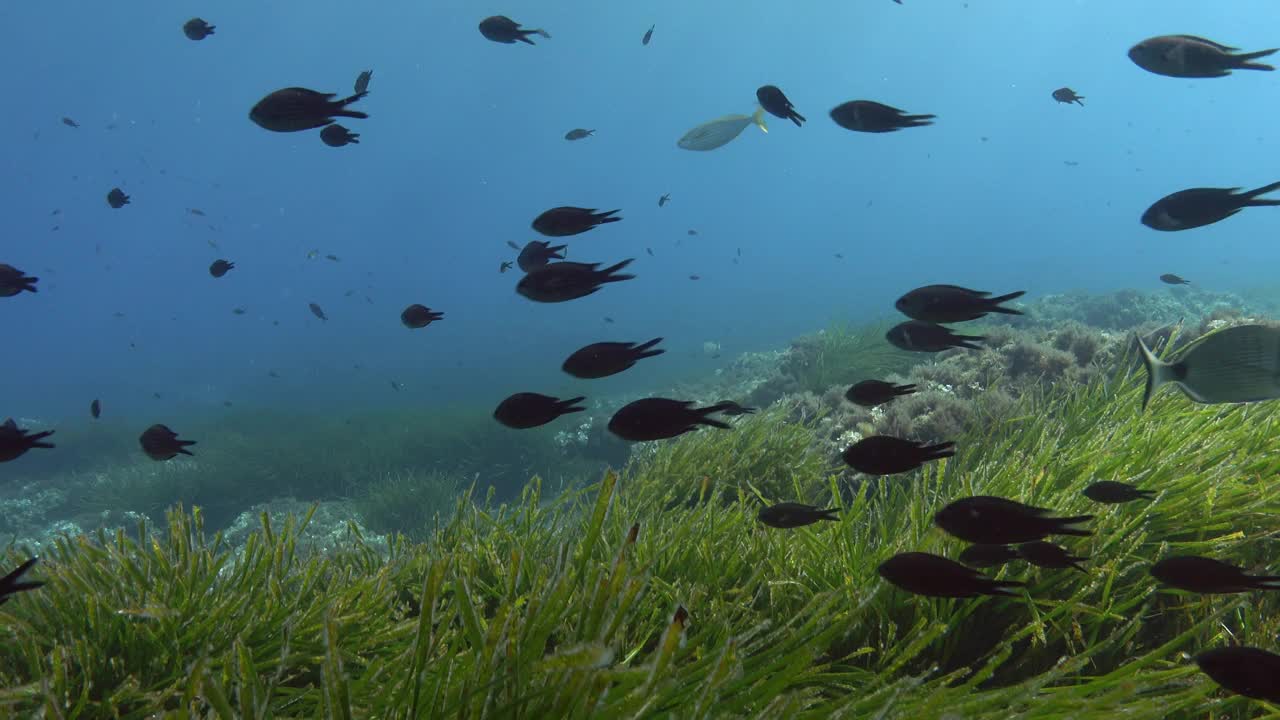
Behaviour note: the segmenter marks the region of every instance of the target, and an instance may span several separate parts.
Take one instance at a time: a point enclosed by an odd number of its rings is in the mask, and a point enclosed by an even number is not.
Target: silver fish
[[[753,115],[729,115],[700,124],[684,134],[677,143],[678,147],[688,150],[707,151],[721,147],[734,139],[749,125],[755,123],[763,132],[768,133],[763,108],[758,108]]]
[[[1147,374],[1147,381],[1142,403],[1144,410],[1159,387],[1167,383],[1174,383],[1193,401],[1201,403],[1245,403],[1280,398],[1280,328],[1261,325],[1240,325],[1203,336],[1178,362],[1169,363],[1156,358],[1139,336],[1138,343]]]

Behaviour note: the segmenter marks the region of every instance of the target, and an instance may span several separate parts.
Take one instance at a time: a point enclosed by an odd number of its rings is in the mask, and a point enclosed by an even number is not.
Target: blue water
[[[1252,51],[1280,44],[1269,2],[1236,0],[1230,10],[1198,0],[1056,2],[883,0],[809,2],[475,3],[381,1],[377,3],[8,3],[2,12],[8,103],[0,123],[8,147],[0,259],[41,277],[40,292],[0,301],[7,350],[0,355],[0,414],[85,423],[89,399],[100,397],[112,415],[148,425],[175,411],[221,413],[224,400],[321,414],[390,406],[492,405],[515,390],[594,395],[654,387],[722,365],[702,355],[703,341],[721,342],[725,355],[775,348],[834,319],[886,316],[900,293],[929,282],[951,282],[999,292],[1155,288],[1157,274],[1173,271],[1220,290],[1270,282],[1280,250],[1272,235],[1276,212],[1260,208],[1202,230],[1168,236],[1140,226],[1138,217],[1151,201],[1193,185],[1254,187],[1274,181],[1276,74],[1244,71],[1220,80],[1179,80],[1147,74],[1124,57],[1128,46],[1151,35],[1191,32]],[[568,240],[569,259],[610,263],[633,256],[636,278],[570,304],[536,305],[513,292],[518,273],[497,271],[530,238],[532,217],[557,204],[621,210],[625,220]],[[334,150],[313,133],[275,134],[250,123],[247,110],[265,93],[291,84],[347,94],[359,70],[374,69],[370,95],[356,105],[372,118],[346,122],[362,143]],[[680,150],[675,139],[704,120],[754,110],[754,89],[779,84],[809,121],[802,129],[772,117],[768,136],[750,127],[732,144],[707,154]],[[573,382],[558,369],[565,355],[589,341],[666,338],[667,355],[608,381]],[[864,98],[939,116],[935,126],[886,135],[851,134],[828,120],[831,106]],[[535,46],[494,44],[479,36],[478,20],[497,12],[552,33]],[[399,324],[399,311],[415,301],[445,312],[444,321],[412,333]],[[185,39],[180,25],[196,14],[218,27],[203,43]],[[1085,96],[1085,107],[1056,104],[1049,92],[1066,84]],[[117,184],[133,203],[113,211],[103,198]],[[238,266],[216,281],[206,267],[221,256]],[[562,139],[574,127],[595,128],[597,136],[573,144]],[[327,324],[310,316],[309,301],[326,309]],[[650,46],[639,39],[656,22]]]

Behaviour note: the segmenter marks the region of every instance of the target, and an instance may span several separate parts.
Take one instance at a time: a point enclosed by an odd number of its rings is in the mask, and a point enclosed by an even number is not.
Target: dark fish
[[[246,314],[247,310],[241,307],[237,307],[232,310],[233,314],[242,315]]]
[[[898,397],[916,393],[916,384],[900,385],[878,380],[866,380],[855,384],[845,393],[845,397],[854,404],[864,407],[870,408],[887,403]]]
[[[646,248],[646,253],[650,256],[654,256],[654,254],[651,248],[647,247]]]
[[[755,414],[759,408],[747,407],[733,401],[720,401],[717,405],[721,407],[720,414],[727,416],[739,416],[747,414]]]
[[[585,379],[595,379],[610,376],[624,371],[635,365],[638,360],[663,354],[665,349],[653,349],[663,338],[656,338],[641,344],[626,342],[601,342],[588,345],[572,353],[562,364],[562,370],[575,377]]]
[[[1099,503],[1112,504],[1124,503],[1142,499],[1151,499],[1156,495],[1155,491],[1138,489],[1132,485],[1115,481],[1098,481],[1088,486],[1083,492],[1084,496]]]
[[[670,200],[670,193],[667,193],[660,196],[658,200],[658,207],[664,207]]]
[[[187,210],[190,214],[203,217],[206,216],[205,212],[197,208],[188,208]]]
[[[777,117],[790,120],[800,127],[806,119],[796,111],[792,103],[778,87],[771,85],[765,85],[757,89],[756,94],[759,103],[769,113]]]
[[[516,22],[505,16],[490,16],[479,23],[479,30],[485,38],[498,43],[512,44],[518,41],[532,45],[536,44],[527,36],[538,35],[544,38],[551,39],[549,33],[541,29],[524,29]]]
[[[323,321],[327,321],[327,317],[321,307],[313,302],[309,304],[309,308],[312,314]]]
[[[276,379],[280,379],[281,377],[277,372],[273,370],[269,370],[267,374],[268,374],[268,376]]]
[[[519,250],[522,248],[518,244],[513,241],[509,240],[508,239],[507,244],[511,249]]]
[[[392,388],[396,391],[400,391],[403,389],[403,385],[398,382],[394,380],[390,380],[390,384]]]
[[[1074,91],[1066,87],[1055,89],[1052,93],[1052,98],[1060,103],[1070,104],[1074,102],[1082,106],[1084,105],[1083,100],[1084,96],[1077,95]]]
[[[254,105],[249,114],[251,120],[264,129],[275,132],[296,132],[322,127],[334,122],[335,116],[362,119],[369,117],[366,113],[344,109],[365,96],[361,92],[340,100],[334,100],[337,94],[320,92],[300,87],[291,87],[274,91],[263,98]]]
[[[508,270],[512,268],[514,264],[510,261],[501,261],[500,264],[500,273],[504,273]]]
[[[1280,704],[1280,656],[1257,648],[1242,646],[1233,646],[1209,650],[1196,655],[1194,659],[1201,670],[1223,688],[1243,696]]]
[[[614,324],[615,322],[613,318],[606,315],[603,319],[604,322],[608,324]]]
[[[526,244],[517,257],[517,263],[521,270],[525,272],[547,265],[552,259],[563,260],[565,256],[561,253],[568,245],[562,245],[552,246],[546,241],[533,240]]]
[[[586,138],[593,135],[595,131],[594,129],[586,129],[578,128],[570,131],[565,134],[564,139],[570,141],[574,141]]]
[[[1159,279],[1164,283],[1174,285],[1184,285],[1191,284],[1190,281],[1184,279],[1175,274],[1169,273],[1160,275]]]
[[[1149,38],[1133,46],[1128,52],[1128,57],[1141,68],[1155,74],[1180,78],[1211,78],[1227,76],[1235,69],[1273,71],[1275,67],[1251,61],[1274,54],[1278,49],[1272,49],[1240,54],[1234,54],[1240,49],[1223,45],[1201,37],[1190,35],[1171,35]]]
[[[943,326],[931,323],[912,320],[900,324],[890,329],[886,334],[887,341],[903,350],[919,352],[940,352],[955,347],[970,349],[982,349],[970,343],[985,340],[982,336],[955,335],[951,330]]]
[[[183,26],[183,31],[186,37],[194,41],[199,41],[204,39],[210,35],[215,34],[215,26],[209,24],[204,20],[198,17],[188,20]]]
[[[68,117],[61,117],[61,122],[65,125],[74,128],[79,128],[80,126],[76,121]]]
[[[687,231],[687,235],[692,236],[696,236],[698,235],[698,231],[694,229],[690,229]]]
[[[1079,562],[1088,558],[1074,556],[1065,548],[1056,544],[1043,541],[1033,541],[1017,545],[1017,552],[1020,557],[1035,566],[1047,569],[1058,569],[1073,568],[1086,573],[1085,569]]]
[[[215,278],[221,278],[228,272],[236,267],[234,263],[223,259],[218,259],[213,262],[209,268],[210,275]]]
[[[688,276],[690,280],[696,281],[701,279],[701,276],[696,274],[692,274]]]
[[[1156,562],[1149,570],[1150,574],[1164,584],[1180,589],[1203,594],[1231,594],[1257,590],[1280,590],[1280,576],[1258,576],[1246,574],[1243,570],[1233,565],[1206,557],[1192,556],[1171,556]]]
[[[587,408],[575,406],[585,397],[577,397],[566,400],[531,392],[524,392],[511,395],[500,403],[494,413],[494,418],[503,425],[517,429],[527,429],[547,424],[565,414],[582,411]]]
[[[893,132],[906,128],[931,125],[936,115],[930,114],[910,115],[899,109],[873,101],[859,100],[844,103],[831,110],[830,115],[834,122],[845,129],[862,132],[877,133]]]
[[[342,262],[338,256],[331,254],[325,255],[325,259],[335,262]]]
[[[824,509],[814,506],[790,502],[782,502],[762,509],[757,514],[758,520],[764,524],[778,529],[789,529],[807,526],[825,520],[838,521],[837,508]]]
[[[927,445],[923,442],[911,441],[884,435],[874,435],[862,439],[845,450],[842,454],[842,458],[846,464],[859,472],[874,475],[887,475],[907,472],[919,468],[926,462],[954,456],[954,442]]]
[[[1021,297],[1026,291],[1018,291],[992,298],[990,292],[977,291],[953,285],[940,284],[920,287],[905,294],[895,302],[895,307],[911,319],[929,323],[954,323],[978,319],[991,312],[1022,316],[1022,311],[999,306],[1000,304]]]
[[[320,136],[323,143],[331,147],[340,147],[350,144],[359,144],[360,133],[352,133],[347,127],[334,123],[327,126],[321,131]]]
[[[840,253],[836,253],[835,252],[834,257],[838,259],[844,259],[844,255]]]
[[[1270,199],[1259,199],[1259,196],[1280,188],[1280,183],[1274,183],[1246,192],[1239,192],[1241,188],[1194,188],[1176,192],[1162,198],[1147,209],[1141,217],[1141,224],[1156,230],[1172,232],[1202,227],[1229,218],[1244,208],[1280,205],[1280,200]]]
[[[100,418],[101,412],[101,405],[99,399],[95,399],[91,402],[90,409],[91,418],[96,419]]]
[[[959,562],[971,567],[980,568],[1002,566],[1013,560],[1019,559],[1018,552],[1009,546],[1000,544],[975,544],[967,547],[958,557]]]
[[[562,302],[587,296],[599,290],[603,284],[633,279],[633,274],[614,274],[631,263],[634,259],[627,259],[600,271],[598,263],[557,262],[533,269],[517,283],[517,293],[531,300],[539,302]]]
[[[402,324],[411,329],[423,328],[435,321],[443,319],[443,313],[434,311],[420,304],[411,304],[402,312],[401,317]]]
[[[38,277],[26,276],[24,272],[8,264],[0,264],[0,297],[13,297],[24,291],[33,293],[37,293],[36,283],[40,281]]]
[[[1026,586],[1022,582],[994,580],[968,567],[943,557],[927,553],[912,552],[895,555],[878,567],[878,574],[887,581],[901,589],[914,594],[933,597],[945,597],[966,598],[984,595],[1017,596],[1010,588]]]
[[[568,206],[561,206],[542,212],[532,223],[533,229],[543,235],[557,237],[571,236],[589,231],[598,225],[620,221],[621,217],[611,217],[620,210],[616,209],[599,214],[595,209],[591,209]]]
[[[33,448],[50,449],[56,447],[52,444],[43,440],[52,435],[55,431],[44,431],[33,434],[28,430],[20,429],[11,417],[0,425],[0,462],[6,462],[14,460]]]
[[[130,196],[126,195],[120,188],[116,187],[111,189],[106,196],[108,204],[115,209],[119,209],[130,202]]]
[[[21,578],[29,569],[35,565],[38,559],[33,557],[23,563],[17,568],[0,579],[0,605],[4,604],[13,596],[20,592],[34,590],[46,584],[38,581],[22,582]]]
[[[992,496],[972,496],[952,502],[934,515],[934,521],[942,529],[953,536],[970,543],[999,544],[1016,544],[1041,540],[1050,535],[1065,535],[1088,536],[1091,532],[1067,526],[1089,521],[1094,516],[1086,515],[1057,518],[1047,516],[1050,510]]]
[[[607,428],[617,436],[630,441],[649,441],[676,437],[705,425],[723,429],[732,428],[727,423],[706,417],[725,408],[725,404],[717,404],[704,408],[693,408],[694,402],[660,398],[648,398],[632,402],[618,410],[609,421]]]
[[[371,69],[360,72],[354,84],[354,93],[358,95],[368,93],[368,88],[373,72]]]
[[[194,454],[185,449],[197,442],[178,439],[176,433],[163,424],[155,424],[148,428],[140,437],[140,444],[145,454],[153,460],[160,461],[166,461],[180,454],[191,456]]]
[[[642,45],[647,46],[651,41],[656,24],[654,24],[645,32],[642,38]]]

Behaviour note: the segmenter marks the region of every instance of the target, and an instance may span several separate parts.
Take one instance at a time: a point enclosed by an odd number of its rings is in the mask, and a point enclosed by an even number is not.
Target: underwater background
[[[1183,187],[1258,187],[1274,181],[1274,74],[1241,72],[1217,81],[1155,77],[1124,57],[1129,46],[1151,35],[1192,32],[1250,50],[1275,46],[1274,7],[1263,2],[929,0],[781,3],[393,2],[20,4],[4,7],[10,102],[0,128],[9,145],[0,260],[40,277],[39,292],[1,299],[0,412],[58,445],[0,465],[0,541],[7,569],[36,554],[42,587],[0,607],[0,717],[1009,717],[1276,717],[1274,707],[1221,693],[1186,657],[1231,637],[1276,647],[1276,601],[1236,596],[1210,603],[1156,592],[1144,568],[1174,542],[1265,572],[1280,527],[1272,407],[1197,406],[1170,390],[1143,415],[1134,333],[1168,350],[1230,324],[1270,322],[1280,305],[1273,209],[1259,208],[1191,233],[1155,233],[1137,220],[1154,200]],[[918,600],[885,585],[874,567],[897,550],[956,546],[929,527],[929,514],[959,487],[1084,512],[1079,489],[1102,478],[1136,481],[1163,494],[1150,507],[1099,516],[1087,575],[1034,571],[1029,600]],[[499,272],[535,234],[532,218],[560,204],[620,211],[623,220],[565,240],[571,262],[633,262],[634,278],[570,303],[533,303],[513,291],[521,271]],[[978,320],[984,350],[908,354],[884,342],[899,295],[931,282],[1026,295],[1015,305],[1026,314]],[[374,69],[357,144],[332,149],[309,133],[266,133],[246,116],[266,92],[296,85],[342,94],[364,69]],[[743,403],[759,412],[676,440],[630,445],[605,431],[611,413],[647,396]],[[840,463],[845,446],[876,433],[959,444],[954,461],[875,482]],[[700,122],[756,109],[755,87],[776,82],[810,120],[801,128],[775,116],[714,152],[686,152],[675,141]],[[589,342],[661,339],[667,353],[610,378],[580,381],[559,370],[567,354]],[[491,417],[501,399],[521,390],[585,399],[586,411],[533,430],[509,430]],[[938,116],[933,126],[886,134],[849,133],[826,114],[855,97]],[[780,499],[842,507],[840,522],[781,535],[762,532],[754,509]],[[871,376],[918,384],[911,399],[869,411],[843,400],[848,385]],[[138,433],[158,422],[195,441],[194,455],[156,464],[138,449]],[[497,13],[549,32],[533,46],[488,43],[475,25]],[[446,313],[427,329],[406,330],[398,315],[412,302]],[[181,24],[199,14],[217,33],[192,43]],[[1081,93],[1084,106],[1053,101],[1062,85]],[[118,210],[102,200],[116,186],[132,198]],[[219,257],[237,263],[222,279],[206,270]]]

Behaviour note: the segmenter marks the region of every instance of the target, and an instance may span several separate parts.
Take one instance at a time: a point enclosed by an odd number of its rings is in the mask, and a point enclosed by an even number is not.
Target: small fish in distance
[[[91,402],[90,409],[90,414],[93,419],[99,419],[101,415],[101,405],[99,399],[95,399]]]
[[[723,403],[703,408],[696,408],[693,401],[685,401],[663,398],[646,398],[629,403],[617,411],[606,426],[612,433],[623,439],[635,442],[649,441],[672,438],[696,430],[703,425],[722,429],[732,428],[727,423],[707,417],[724,409]]]
[[[721,407],[720,414],[727,416],[739,416],[749,414],[753,414],[757,412],[758,408],[744,406],[734,401],[721,401],[715,404]]]
[[[354,84],[354,94],[364,94],[368,92],[368,88],[373,72],[371,69],[360,72]]]
[[[936,115],[930,114],[908,114],[902,110],[873,101],[860,100],[847,102],[838,106],[830,111],[830,117],[840,127],[857,132],[880,133],[896,132],[901,129],[931,125]]]
[[[154,461],[166,461],[181,454],[190,456],[194,455],[185,448],[197,443],[195,441],[181,440],[174,431],[162,424],[154,424],[141,434],[139,441],[145,454]]]
[[[1280,704],[1280,656],[1261,649],[1245,646],[1230,646],[1201,652],[1193,658],[1201,670],[1223,688],[1246,697],[1267,701],[1274,704]]]
[[[855,384],[847,390],[844,397],[852,403],[869,409],[889,402],[898,397],[914,394],[917,386],[913,384],[900,385],[878,380],[865,380]]]
[[[886,338],[891,344],[900,349],[915,352],[939,352],[954,348],[978,350],[982,348],[971,343],[986,340],[983,336],[956,335],[948,328],[932,323],[913,320],[896,325],[886,333]]]
[[[433,311],[426,307],[420,304],[411,304],[401,313],[401,321],[404,326],[411,329],[417,329],[424,328],[433,322],[443,319],[444,313]]]
[[[1081,101],[1085,98],[1077,94],[1069,88],[1065,87],[1054,90],[1051,97],[1059,103],[1070,104],[1074,102],[1082,106],[1085,104]]]
[[[363,97],[365,93],[358,93],[340,100],[334,100],[336,93],[322,93],[302,87],[289,87],[272,92],[256,103],[248,115],[254,123],[267,130],[274,132],[296,132],[322,127],[335,122],[335,117],[364,119],[369,117],[366,113],[345,108]]]
[[[323,321],[327,321],[327,317],[322,308],[316,303],[313,302],[308,305],[309,309],[314,316]]]
[[[518,244],[513,241],[509,240],[505,242],[510,248],[515,250],[519,250],[522,248]]]
[[[1033,541],[1017,545],[1018,556],[1035,566],[1046,569],[1061,569],[1072,568],[1083,572],[1087,572],[1079,562],[1088,558],[1071,555],[1067,549],[1056,544],[1044,541]]]
[[[111,189],[106,196],[108,204],[114,209],[119,209],[130,202],[130,196],[124,193],[120,188],[116,187]]]
[[[40,281],[38,277],[27,276],[24,272],[8,264],[0,264],[0,297],[13,297],[23,292],[37,293],[36,283]]]
[[[1280,398],[1280,328],[1263,325],[1240,325],[1217,331],[1193,343],[1191,348],[1178,361],[1170,363],[1156,358],[1140,337],[1136,340],[1148,375],[1142,403],[1144,410],[1158,389],[1169,382],[1175,384],[1193,401],[1206,404],[1223,403],[1246,403]]]
[[[1195,188],[1179,191],[1163,197],[1148,208],[1141,217],[1141,224],[1158,231],[1173,232],[1197,228],[1216,223],[1232,216],[1247,207],[1280,206],[1280,199],[1259,199],[1261,195],[1280,189],[1280,183],[1274,183],[1246,192],[1240,192],[1240,188]]]
[[[930,445],[923,442],[912,441],[884,435],[873,435],[860,440],[843,451],[842,458],[845,463],[856,471],[866,474],[882,476],[902,473],[917,469],[927,462],[955,456],[954,441]]]
[[[994,580],[964,565],[940,556],[919,552],[897,554],[880,565],[877,571],[881,577],[898,588],[913,594],[932,597],[968,598],[983,595],[1017,597],[1011,588],[1026,587],[1023,582]]]
[[[517,41],[532,45],[536,44],[528,36],[537,35],[547,39],[551,38],[550,34],[542,29],[523,29],[520,24],[505,16],[498,15],[486,18],[479,23],[479,31],[485,38],[498,43],[513,44]]]
[[[565,133],[564,140],[573,141],[584,139],[595,134],[595,129],[587,129],[577,128]]]
[[[959,554],[958,560],[969,567],[980,568],[1002,566],[1013,560],[1021,559],[1018,552],[1010,546],[1001,544],[972,544]]]
[[[13,419],[9,417],[0,427],[0,462],[8,462],[16,459],[32,449],[54,449],[54,445],[43,440],[54,434],[53,430],[38,432],[33,434],[28,430],[19,428]]]
[[[653,349],[663,338],[656,338],[641,344],[630,342],[598,342],[583,347],[571,354],[562,365],[562,370],[572,376],[583,379],[597,379],[620,373],[634,366],[639,360],[664,354],[664,349]]]
[[[937,284],[917,288],[901,296],[895,303],[895,308],[911,319],[929,323],[941,324],[954,323],[978,319],[992,312],[1013,315],[1022,315],[1022,311],[1000,305],[1023,296],[1026,291],[1018,291],[992,298],[990,292],[973,290],[954,285]]]
[[[1142,490],[1128,484],[1115,481],[1098,481],[1085,488],[1082,494],[1089,499],[1104,504],[1118,504],[1141,500],[1150,500],[1157,494],[1152,490]]]
[[[63,125],[74,128],[78,128],[81,126],[73,119],[65,116],[60,119]]]
[[[757,89],[756,94],[759,103],[766,111],[775,116],[783,119],[790,120],[797,126],[801,126],[806,119],[796,111],[792,103],[778,87],[773,85],[765,85]]]
[[[21,581],[22,576],[37,563],[38,558],[33,557],[24,562],[11,572],[0,578],[0,605],[4,604],[19,592],[30,591],[43,586],[45,582],[35,581]]]
[[[500,261],[500,274],[505,272],[513,267],[514,263],[510,261]]]
[[[200,41],[211,35],[215,34],[215,26],[211,25],[199,17],[191,19],[184,23],[183,28],[184,35],[189,39],[195,41]]]
[[[209,268],[210,275],[215,278],[220,278],[226,275],[230,270],[235,268],[235,263],[222,259],[218,259],[213,262]]]
[[[494,417],[499,423],[514,429],[527,429],[547,424],[565,414],[584,411],[586,407],[576,406],[586,398],[578,397],[565,400],[537,393],[524,392],[514,394],[503,400],[495,410]]]
[[[658,207],[664,207],[670,200],[670,193],[667,193],[660,196],[658,200]]]
[[[1175,274],[1169,273],[1160,275],[1159,279],[1166,284],[1175,285],[1187,285],[1191,284],[1190,281],[1186,280]]]
[[[568,245],[560,245],[552,246],[546,241],[532,240],[523,247],[517,258],[517,263],[522,271],[527,272],[546,265],[552,260],[562,260],[566,257],[562,254]]]
[[[642,45],[647,46],[651,41],[656,25],[654,24],[645,32],[642,38]]]
[[[1090,536],[1091,532],[1069,526],[1089,521],[1094,516],[1049,517],[1050,510],[994,496],[970,496],[950,503],[934,515],[935,524],[949,534],[966,542],[974,543],[1011,545],[1041,540],[1050,535]]]
[[[546,303],[563,302],[587,296],[596,292],[605,284],[633,279],[634,275],[617,273],[631,263],[634,259],[628,259],[601,270],[598,263],[557,262],[533,269],[517,283],[517,293],[533,301]]]
[[[1141,68],[1155,74],[1178,78],[1208,78],[1225,77],[1237,69],[1273,71],[1273,66],[1252,61],[1278,52],[1274,49],[1238,54],[1238,48],[1230,47],[1201,37],[1190,35],[1170,35],[1149,38],[1135,45],[1128,52],[1128,57]]]
[[[761,509],[757,515],[757,519],[762,523],[771,527],[782,529],[791,529],[811,525],[824,520],[831,521],[838,521],[837,508],[831,508],[825,509],[815,506],[791,502],[781,502]]]
[[[351,132],[347,127],[334,123],[323,128],[320,134],[320,137],[323,143],[331,147],[341,147],[350,144],[359,144],[359,140],[360,134]]]
[[[1175,588],[1203,594],[1234,594],[1257,590],[1280,590],[1280,576],[1258,576],[1246,574],[1242,569],[1233,565],[1206,557],[1183,555],[1166,557],[1151,566],[1149,573],[1160,582]]]
[[[531,224],[533,229],[543,235],[557,237],[577,235],[591,230],[599,225],[621,221],[622,217],[613,217],[621,210],[617,209],[601,213],[594,209],[566,206],[560,206],[541,213]]]

